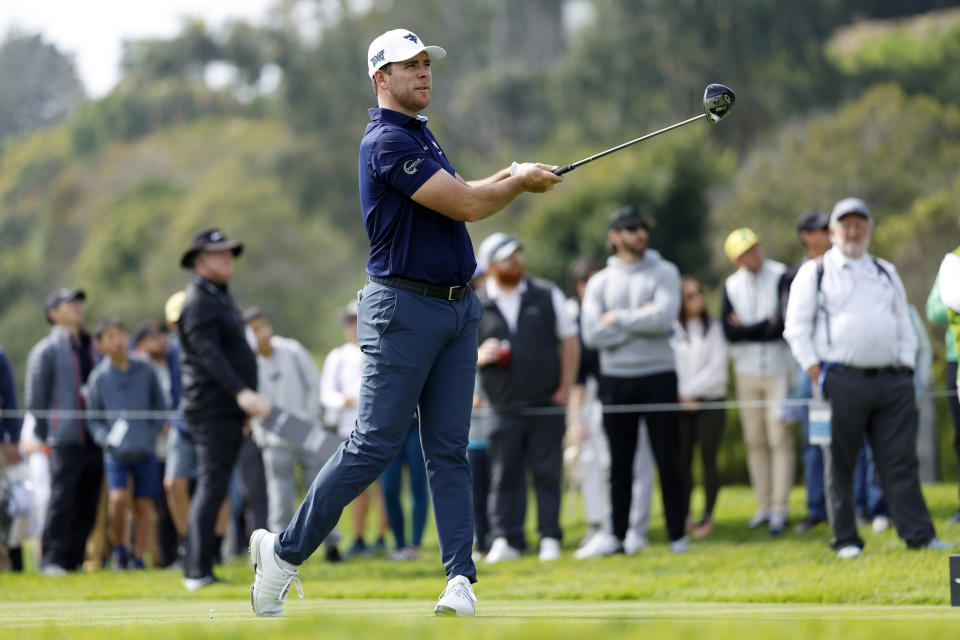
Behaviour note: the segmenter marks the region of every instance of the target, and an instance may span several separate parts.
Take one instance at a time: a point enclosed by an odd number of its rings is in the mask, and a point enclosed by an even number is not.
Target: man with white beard
[[[829,231],[833,246],[823,257],[804,263],[791,286],[784,335],[799,363],[831,406],[831,440],[827,486],[834,538],[831,543],[839,558],[859,557],[864,544],[857,532],[853,496],[853,472],[865,435],[873,451],[890,514],[908,548],[948,549],[954,546],[937,538],[921,489],[916,452],[917,416],[912,371],[917,345],[909,316],[905,288],[893,264],[867,253],[874,223],[867,205],[858,198],[844,198],[832,208]]]

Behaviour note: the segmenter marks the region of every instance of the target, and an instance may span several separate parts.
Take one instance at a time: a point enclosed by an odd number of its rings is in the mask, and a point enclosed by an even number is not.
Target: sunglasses
[[[638,224],[633,224],[624,226],[619,229],[622,231],[628,231],[633,233],[637,232],[640,228],[645,228],[642,224],[636,223]]]

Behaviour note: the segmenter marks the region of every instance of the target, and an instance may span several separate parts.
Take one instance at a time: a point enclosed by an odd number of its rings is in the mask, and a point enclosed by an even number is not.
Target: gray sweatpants
[[[332,433],[328,433],[319,452],[314,453],[298,448],[268,444],[262,451],[265,472],[268,501],[268,527],[271,532],[278,533],[284,530],[292,518],[296,509],[299,493],[296,481],[295,466],[299,466],[304,486],[308,488],[328,459],[333,455],[340,443],[339,437]],[[335,528],[324,542],[326,546],[335,545],[341,538],[339,533]]]

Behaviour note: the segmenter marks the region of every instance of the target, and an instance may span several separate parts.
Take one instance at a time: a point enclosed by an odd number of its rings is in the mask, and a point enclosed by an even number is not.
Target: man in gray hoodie
[[[87,431],[83,414],[86,403],[84,386],[95,362],[95,355],[89,336],[82,331],[84,291],[63,288],[52,292],[44,302],[44,316],[52,326],[50,332],[31,349],[27,362],[25,381],[26,408],[36,417],[36,433],[50,448],[51,491],[42,537],[42,571],[48,575],[59,575],[78,568],[83,563],[85,543],[94,525],[103,475],[102,453]]]
[[[591,278],[584,294],[581,320],[584,342],[599,351],[601,376],[598,393],[604,406],[667,403],[677,403],[677,382],[674,356],[669,337],[680,307],[680,275],[676,266],[648,247],[649,228],[635,206],[625,206],[615,211],[609,221],[608,246],[615,254],[608,259],[606,267]],[[671,551],[678,553],[688,550],[689,540],[684,534],[686,503],[677,457],[679,445],[675,412],[604,412],[604,427],[611,449],[611,496],[613,535],[599,556],[621,552],[629,521],[634,457],[637,446],[639,418],[645,417],[651,445],[658,469]]]

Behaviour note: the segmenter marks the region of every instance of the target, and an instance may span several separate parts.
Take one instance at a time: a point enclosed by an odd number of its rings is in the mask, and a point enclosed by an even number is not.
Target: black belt
[[[887,374],[908,373],[908,370],[891,366],[883,367],[865,368],[843,365],[844,370],[855,372],[867,377],[874,377],[879,374]]]
[[[441,286],[433,285],[428,283],[397,277],[381,277],[368,275],[368,280],[375,283],[428,296],[451,301],[458,301],[464,298],[469,290],[469,285]]]

